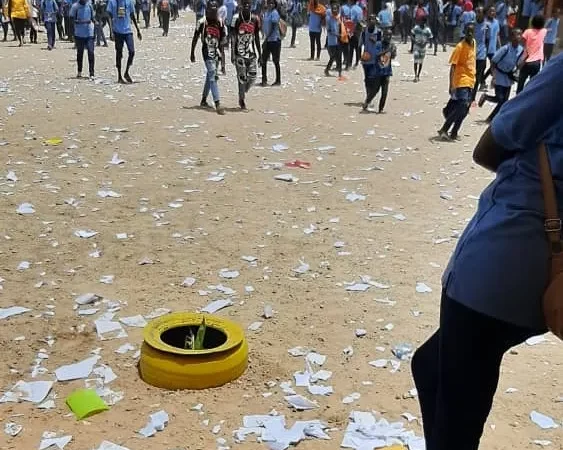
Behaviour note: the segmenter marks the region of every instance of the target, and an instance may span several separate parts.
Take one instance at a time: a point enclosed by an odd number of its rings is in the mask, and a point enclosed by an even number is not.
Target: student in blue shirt
[[[523,92],[504,105],[476,146],[473,156],[477,164],[496,173],[496,177],[481,194],[477,211],[459,241],[442,279],[443,286],[438,330],[416,351],[412,360],[412,371],[420,402],[427,450],[456,448],[477,449],[497,389],[503,356],[509,349],[522,343],[529,338],[547,331],[546,322],[561,317],[555,310],[556,301],[543,303],[543,296],[549,281],[550,245],[546,236],[545,209],[538,169],[538,147],[543,143],[546,147],[556,185],[559,210],[563,210],[563,117],[561,106],[563,95],[563,54],[557,56],[529,84]],[[560,336],[561,330],[553,330]]]
[[[487,57],[490,62],[501,44],[500,37],[500,26],[498,21],[496,18],[496,10],[493,6],[488,9],[487,15],[487,21],[489,37],[488,38]],[[492,64],[491,62],[489,67],[486,71],[483,77],[483,83],[485,83],[488,77],[491,73]]]
[[[377,15],[379,27],[383,29],[392,27],[393,23],[393,17],[389,3],[387,3],[384,8],[379,11],[378,16]]]
[[[447,37],[446,41],[452,44],[455,40],[455,30],[457,29],[460,17],[463,12],[462,6],[458,4],[454,4],[452,8],[448,12],[449,14],[445,17],[446,23],[446,31]]]
[[[318,0],[313,0],[312,6],[308,12],[308,24],[310,44],[310,56],[309,60],[314,60],[316,55],[316,60],[320,60],[321,46],[321,38],[323,17],[326,12],[324,6],[318,4]]]
[[[142,36],[136,20],[133,0],[108,0],[107,11],[111,19],[111,24],[113,31],[115,43],[116,59],[116,66],[118,74],[118,83],[124,84],[126,83],[134,83],[129,74],[129,70],[133,63],[135,53],[133,35],[131,27],[131,21],[136,28],[138,40],[142,40]],[[122,61],[124,44],[127,44],[128,54],[127,64],[125,72],[122,77]]]
[[[295,41],[296,43],[296,36],[297,30],[302,24],[302,3],[298,0],[292,0],[288,12],[291,25],[291,31],[292,29],[290,47],[292,48],[296,48]]]
[[[80,0],[72,6],[70,10],[69,15],[74,24],[74,38],[76,46],[77,56],[77,78],[81,78],[82,76],[84,50],[87,49],[88,57],[90,79],[94,80],[94,66],[95,62],[94,47],[94,31],[95,15],[93,7],[89,0]]]
[[[362,30],[363,12],[362,8],[357,4],[357,0],[351,0],[351,20],[355,29],[350,37],[349,48],[350,46],[349,53],[348,67],[352,66],[352,61],[355,53],[355,63],[354,67],[358,66],[360,58],[359,38]]]
[[[546,21],[545,28],[547,29],[547,33],[544,39],[544,58],[546,62],[550,60],[553,53],[554,48],[557,39],[560,21],[559,17],[560,13],[560,8],[553,8],[552,17]]]
[[[59,6],[56,0],[43,0],[41,4],[41,12],[45,26],[47,35],[48,46],[48,50],[52,50],[55,46],[55,32],[57,17]]]
[[[359,44],[362,54],[361,59],[364,72],[364,80],[366,92],[366,101],[364,101],[362,108],[364,112],[368,110],[369,104],[375,95],[371,95],[375,88],[377,74],[375,65],[376,65],[377,52],[376,49],[377,42],[381,40],[381,33],[377,28],[377,15],[371,14],[368,18],[367,26],[361,34]]]
[[[401,41],[403,44],[407,44],[408,39],[410,35],[411,25],[412,20],[411,19],[410,8],[407,0],[399,7],[399,23],[400,27]]]
[[[507,102],[510,96],[511,87],[515,80],[515,72],[518,66],[518,63],[524,51],[523,47],[520,44],[522,37],[522,33],[520,29],[514,28],[511,33],[511,42],[502,47],[496,52],[491,61],[493,74],[493,81],[495,89],[495,97],[484,93],[479,100],[479,107],[482,107],[486,101],[496,103],[496,106],[485,121],[490,123],[499,111],[503,104]]]
[[[207,1],[205,0],[197,0],[196,3],[195,7],[196,17],[196,23],[197,23],[205,16],[207,5]]]
[[[476,17],[476,13],[472,10],[466,9],[461,15],[459,20],[460,34],[460,38],[465,38],[464,31],[466,27],[469,23],[475,23]],[[466,2],[466,8],[468,8],[468,4]]]
[[[377,95],[381,88],[381,95],[378,107],[378,113],[383,114],[389,89],[390,78],[392,75],[392,61],[396,56],[397,52],[395,44],[391,43],[393,34],[392,29],[388,28],[382,31],[382,39],[376,41],[372,50],[374,53],[374,82],[370,85],[370,90],[363,105],[363,110],[366,111],[370,104]]]
[[[507,21],[508,10],[508,6],[505,0],[498,0],[495,5],[496,17],[499,22],[500,30],[500,34],[501,44],[504,45],[508,42],[509,38],[509,29]]]
[[[474,90],[473,88],[472,100],[475,101],[477,90],[484,87],[484,82],[483,80],[486,67],[488,34],[488,24],[485,20],[484,8],[479,6],[476,10],[475,35],[476,57],[476,80]]]
[[[341,38],[340,40],[342,29],[341,31],[342,24],[339,13],[339,6],[337,1],[333,0],[331,4],[331,14],[327,19],[326,25],[327,35],[327,41],[329,57],[329,60],[324,72],[327,77],[330,76],[329,70],[332,68],[333,63],[335,63],[339,78],[342,76],[342,57]]]
[[[267,86],[267,63],[271,54],[273,65],[274,63],[276,77],[272,86],[281,86],[281,70],[280,66],[281,44],[281,37],[279,28],[280,16],[277,7],[277,0],[268,0],[267,6],[268,8],[263,17],[262,27],[262,31],[264,38],[262,57],[262,86]]]

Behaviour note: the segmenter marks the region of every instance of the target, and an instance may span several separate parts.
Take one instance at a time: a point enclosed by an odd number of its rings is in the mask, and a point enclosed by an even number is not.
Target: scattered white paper
[[[159,431],[163,431],[168,424],[169,420],[168,414],[163,410],[157,412],[150,415],[149,420],[146,426],[137,432],[146,438],[153,436]]]
[[[97,354],[93,356],[88,358],[77,363],[66,365],[60,367],[55,370],[55,374],[58,381],[67,381],[71,380],[87,378],[91,373],[94,367],[97,363],[100,358]]]
[[[534,410],[530,414],[530,418],[532,421],[534,423],[542,429],[552,429],[560,427],[552,418],[548,416],[538,412]]]
[[[4,308],[0,308],[0,319],[4,319],[31,311],[31,309],[23,307],[17,306],[11,306],[13,307]]]

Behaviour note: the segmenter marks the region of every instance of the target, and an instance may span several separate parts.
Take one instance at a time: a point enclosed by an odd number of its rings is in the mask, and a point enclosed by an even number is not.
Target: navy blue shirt
[[[519,95],[505,104],[491,124],[491,130],[496,142],[507,150],[511,157],[500,164],[495,179],[481,194],[477,212],[463,233],[442,280],[448,296],[476,311],[509,323],[541,331],[545,329],[542,307],[542,297],[548,282],[549,250],[544,228],[544,206],[538,171],[537,150],[540,142],[544,142],[548,152],[556,187],[560,215],[563,215],[563,112],[563,53],[554,58],[525,88]]]

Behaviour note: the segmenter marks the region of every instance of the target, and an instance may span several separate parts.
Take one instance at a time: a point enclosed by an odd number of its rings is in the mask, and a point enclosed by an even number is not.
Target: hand
[[[191,63],[195,63],[196,61],[195,55],[191,55],[190,59]]]
[[[140,42],[141,40],[142,42],[142,35],[140,31],[141,30],[137,30],[137,36]]]
[[[450,96],[451,95],[453,96],[455,92],[455,88],[451,87],[449,89]]]

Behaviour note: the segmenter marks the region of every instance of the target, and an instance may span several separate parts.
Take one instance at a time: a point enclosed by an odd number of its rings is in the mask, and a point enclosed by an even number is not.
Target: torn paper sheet
[[[137,432],[144,437],[150,437],[155,435],[159,431],[163,431],[168,424],[169,420],[168,414],[163,410],[157,412],[150,415],[149,420],[146,426]]]
[[[222,309],[233,305],[233,304],[232,300],[228,299],[219,299],[208,304],[208,305],[201,309],[201,312],[212,314]]]
[[[0,398],[0,403],[11,402],[28,401],[34,403],[40,403],[45,399],[51,390],[53,385],[53,381],[39,381],[27,382],[20,380],[7,392]]]
[[[125,331],[120,323],[116,321],[106,320],[100,320],[102,319],[94,321],[98,337],[102,340],[110,340],[115,339],[124,338],[128,336],[127,332]]]
[[[39,446],[39,450],[56,449],[62,450],[72,439],[72,435],[69,435],[58,437],[57,438],[56,433],[50,432],[44,432]]]
[[[4,308],[0,308],[0,319],[6,319],[6,318],[22,314],[31,311],[31,309],[23,307],[17,306],[11,306],[13,307]]]
[[[91,373],[94,367],[97,363],[100,358],[97,354],[84,360],[74,364],[66,365],[60,367],[55,370],[55,374],[58,381],[67,381],[71,380],[87,378]]]

